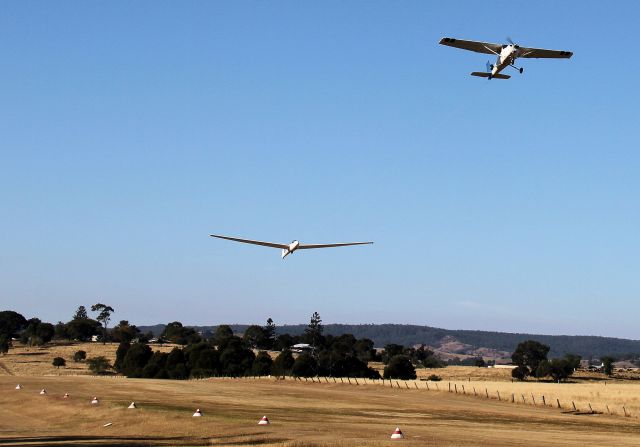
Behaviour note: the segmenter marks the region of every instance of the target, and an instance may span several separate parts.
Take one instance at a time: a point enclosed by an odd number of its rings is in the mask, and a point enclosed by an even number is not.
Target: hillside
[[[481,355],[484,350],[494,352],[498,358],[501,353],[511,353],[520,341],[532,339],[551,346],[550,357],[558,357],[568,353],[580,354],[583,358],[600,357],[606,355],[617,356],[640,353],[640,340],[632,340],[608,337],[592,336],[545,335],[537,334],[466,330],[455,330],[416,325],[382,324],[351,325],[346,324],[326,324],[325,334],[338,335],[351,332],[356,338],[370,338],[377,346],[382,348],[385,344],[394,343],[410,346],[417,344],[425,344],[444,352],[450,352],[449,348],[452,344],[456,346],[457,354],[474,355]],[[307,325],[284,325],[278,327],[278,333],[296,335],[303,333]],[[144,332],[150,331],[158,335],[164,330],[164,325],[138,327]],[[210,332],[215,331],[216,326],[193,326],[197,331]],[[242,333],[249,325],[236,324],[231,326],[235,332]]]

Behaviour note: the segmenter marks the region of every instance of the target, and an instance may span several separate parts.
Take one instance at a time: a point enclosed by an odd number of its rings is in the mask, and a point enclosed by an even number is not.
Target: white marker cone
[[[403,439],[404,437],[404,436],[401,430],[397,427],[394,432],[391,436],[391,439]]]
[[[201,417],[202,415],[202,413],[200,409],[196,409],[195,414],[194,412],[193,417]]]
[[[91,400],[91,404],[99,404],[99,401],[97,397],[93,397],[92,402]]]
[[[15,388],[17,390],[21,390],[22,388],[23,387],[19,384],[17,384]]]
[[[65,393],[63,397],[65,399],[69,398],[69,394],[67,393]]]
[[[262,417],[262,418],[258,423],[258,425],[268,425],[270,424],[269,420],[266,415]]]
[[[42,395],[46,395],[47,393],[46,389],[43,388],[40,392],[39,394]]]
[[[128,407],[128,409],[136,409],[137,407],[135,403],[136,402],[131,402],[131,403]]]

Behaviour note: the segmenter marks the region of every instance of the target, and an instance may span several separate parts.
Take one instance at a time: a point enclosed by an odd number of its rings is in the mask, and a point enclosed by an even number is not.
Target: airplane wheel
[[[524,68],[520,68],[519,70],[520,74],[522,74],[524,70],[522,69]]]
[[[488,80],[491,80],[492,78],[492,77],[490,74],[488,77]]]

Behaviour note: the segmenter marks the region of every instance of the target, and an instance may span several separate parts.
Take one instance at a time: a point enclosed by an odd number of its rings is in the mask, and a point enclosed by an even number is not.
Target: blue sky
[[[640,37],[636,22],[640,12],[637,2],[405,2],[34,2],[3,2],[0,18],[0,306],[51,321],[68,320],[77,306],[105,302],[117,309],[114,318],[145,324],[179,320],[186,324],[262,323],[270,316],[279,324],[307,322],[312,312],[319,311],[325,322],[426,324],[441,327],[532,332],[605,335],[638,338],[640,243],[638,120],[638,60],[632,48]],[[511,81],[486,81],[467,74],[484,68],[487,56],[437,45],[442,36],[502,42],[509,36],[522,45],[575,51],[572,60],[524,60],[525,74],[512,73]],[[266,240],[316,242],[375,240],[373,246],[296,253],[283,261],[276,250],[210,239],[212,232]]]

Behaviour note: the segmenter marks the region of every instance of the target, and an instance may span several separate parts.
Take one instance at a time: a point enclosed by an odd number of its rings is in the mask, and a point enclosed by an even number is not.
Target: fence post
[[[408,383],[406,381],[404,382],[407,389],[409,389]]]
[[[574,401],[572,401],[573,411],[577,411],[576,405],[575,405]]]
[[[535,398],[533,394],[531,395],[534,407],[536,405],[535,400]]]
[[[356,385],[359,385],[359,381],[358,383],[357,378],[354,377],[354,379],[356,383]]]
[[[591,405],[591,403],[588,403],[590,410],[590,411],[593,415],[594,412],[593,409]]]
[[[351,378],[347,377],[349,385],[350,383],[351,385],[350,379]]]
[[[400,388],[399,382],[397,380],[396,382],[397,388]]]
[[[454,384],[455,395],[456,394],[458,393],[457,388],[457,384]]]
[[[625,417],[628,417],[629,416],[626,410],[625,406],[623,406],[623,409]]]
[[[427,390],[430,390],[429,385],[429,384],[430,383],[426,382],[425,381]]]
[[[558,398],[557,399],[557,408],[561,409],[562,408],[560,402]]]
[[[608,414],[610,415],[611,414],[608,404],[606,406]]]
[[[474,386],[473,388],[474,396],[477,396],[476,390]]]
[[[543,406],[546,406],[546,402],[545,397],[543,394],[542,397]]]
[[[340,377],[341,383],[344,383],[343,379],[344,378]]]
[[[451,383],[449,382],[448,384],[449,392],[451,392]]]
[[[416,382],[414,382],[415,388],[418,389],[418,386]]]
[[[526,402],[525,398],[523,394],[521,394],[523,404],[526,404]]]
[[[511,397],[511,403],[514,403],[515,401],[515,396],[512,392]]]
[[[437,382],[435,384],[436,386],[436,388],[439,392],[439,387]]]
[[[498,398],[499,402],[501,399],[500,395],[498,390],[496,391]]]
[[[489,397],[488,390],[489,389],[485,388],[485,392],[487,400]]]
[[[466,396],[466,391],[464,385],[460,385],[462,386],[463,395],[464,393]]]

